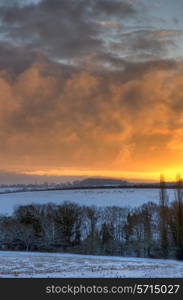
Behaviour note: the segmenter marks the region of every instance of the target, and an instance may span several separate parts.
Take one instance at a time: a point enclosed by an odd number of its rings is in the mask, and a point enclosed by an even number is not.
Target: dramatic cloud
[[[141,1],[113,0],[91,0],[87,1],[83,0],[43,0],[38,2],[30,2],[29,0],[25,6],[19,5],[23,2],[14,1],[11,5],[4,4],[0,9],[1,27],[1,32],[5,40],[12,44],[13,47],[22,47],[28,51],[30,50],[30,57],[36,52],[48,57],[52,60],[76,64],[78,63],[93,63],[93,58],[99,60],[101,56],[105,56],[106,60],[105,65],[113,65],[112,60],[120,62],[121,57],[137,59],[146,59],[157,58],[163,55],[163,57],[169,54],[169,49],[175,52],[176,44],[176,37],[183,33],[179,30],[174,30],[173,33],[169,30],[163,30],[150,26],[148,30],[147,22],[143,16],[145,12],[148,15],[147,7]],[[7,42],[5,45],[1,44],[0,51],[7,47]],[[26,58],[22,56],[22,64],[27,63]],[[129,26],[129,22],[132,22],[133,26]]]
[[[72,0],[43,0],[36,5],[33,3],[23,7],[18,5],[2,7],[0,14],[2,21],[4,31],[8,39],[13,40],[14,43],[25,44],[35,49],[41,48],[44,52],[57,58],[65,58],[67,59],[83,55],[87,55],[95,51],[101,51],[104,41],[99,37],[100,33],[100,26],[97,20],[103,20],[114,17],[117,18],[126,17],[134,14],[134,8],[126,1],[113,0],[115,1],[103,0],[100,1],[94,0],[87,1],[83,0],[76,1]]]
[[[133,79],[126,82],[113,80],[102,75],[95,75],[91,73],[79,72],[71,75],[67,78],[61,77],[57,78],[47,71],[52,66],[37,64],[28,69],[12,81],[3,74],[0,82],[1,96],[1,113],[0,117],[1,135],[1,166],[17,167],[21,165],[28,169],[35,165],[39,168],[50,167],[55,168],[62,167],[94,169],[106,169],[109,165],[111,169],[116,169],[131,170],[135,171],[144,169],[153,171],[152,159],[161,162],[161,166],[168,164],[180,162],[182,155],[182,149],[175,149],[175,133],[178,134],[179,144],[183,142],[182,121],[182,93],[180,89],[183,83],[182,68],[165,70],[159,69],[144,73],[140,79]],[[169,157],[175,150],[177,154],[177,159]],[[146,166],[142,165],[142,160],[146,162]]]
[[[22,172],[52,172],[56,170],[67,175],[91,171],[108,172],[157,172],[176,169],[183,163],[182,155],[183,143],[183,107],[182,103],[183,67],[181,52],[183,46],[182,39],[181,21],[176,21],[179,16],[177,6],[174,11],[168,11],[172,23],[166,21],[164,9],[160,4],[156,5],[153,0],[149,6],[145,0],[41,0],[39,1],[0,1],[0,144],[0,165],[2,170]]]

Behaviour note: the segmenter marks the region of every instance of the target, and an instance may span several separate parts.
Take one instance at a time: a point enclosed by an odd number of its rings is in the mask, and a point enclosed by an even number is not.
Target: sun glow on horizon
[[[161,175],[162,173],[166,180],[171,181],[175,181],[177,176],[177,174],[181,174],[180,170],[175,169],[173,170],[165,170],[157,172],[139,172],[121,171],[113,170],[115,171],[107,170],[81,170],[73,169],[67,168],[69,169],[60,169],[44,170],[26,171],[21,174],[25,174],[27,175],[48,176],[89,176],[93,177],[95,176],[100,177],[121,178],[130,180],[134,180],[155,181],[159,181]]]

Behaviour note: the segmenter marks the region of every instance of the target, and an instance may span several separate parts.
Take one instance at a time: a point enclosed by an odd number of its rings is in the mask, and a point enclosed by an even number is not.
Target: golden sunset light
[[[98,170],[100,171],[94,170],[93,171],[87,170],[82,170],[84,171],[78,170],[73,170],[65,169],[67,170],[62,169],[64,170],[54,170],[42,171],[44,170],[36,171],[29,171],[22,173],[28,175],[49,176],[82,176],[97,177],[118,178],[124,178],[133,180],[137,180],[158,181],[160,177],[160,172],[129,172],[111,171],[103,170],[105,171]],[[165,174],[166,180],[174,181],[176,178],[177,174],[181,174],[176,171],[179,169],[176,169],[172,171],[164,171],[163,174]]]
[[[1,1],[0,17],[2,26],[0,44],[0,154],[0,174],[5,173],[64,176],[104,176],[143,180],[157,180],[162,172],[169,180],[174,180],[177,173],[181,173],[183,165],[183,97],[183,42],[182,19],[179,14],[183,4],[179,1],[162,0],[158,6],[152,1],[139,0],[135,1],[111,1],[107,0],[87,2],[81,0],[80,7],[72,5],[73,1],[42,0],[38,1],[16,1],[12,4]],[[143,18],[143,9],[147,14]]]

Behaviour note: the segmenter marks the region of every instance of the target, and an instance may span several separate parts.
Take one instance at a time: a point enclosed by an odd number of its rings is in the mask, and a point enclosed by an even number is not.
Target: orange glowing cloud
[[[0,84],[1,95],[0,102],[0,121],[1,133],[0,163],[2,169],[35,174],[49,174],[92,175],[138,177],[156,178],[161,171],[173,174],[180,170],[183,165],[182,149],[183,141],[182,87],[183,83],[183,72],[181,67],[170,70],[157,69],[145,72],[138,76],[125,79],[125,72],[110,78],[101,73],[96,74],[87,72],[76,71],[70,73],[66,76],[61,71],[59,75],[51,64],[38,63],[33,65],[14,79],[6,73],[1,73]]]

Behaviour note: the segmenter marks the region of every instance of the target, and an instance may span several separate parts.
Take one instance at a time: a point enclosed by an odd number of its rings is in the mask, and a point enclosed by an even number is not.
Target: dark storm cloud
[[[27,2],[27,5],[20,6],[21,1],[16,1],[10,6],[5,5],[1,7],[0,12],[1,23],[0,30],[2,35],[2,41],[5,37],[9,44],[8,53],[12,44],[12,51],[15,51],[14,62],[12,57],[10,61],[18,66],[19,56],[17,52],[18,47],[26,50],[25,55],[21,55],[22,59],[20,65],[28,65],[30,61],[34,61],[35,57],[35,53],[39,52],[45,57],[50,60],[63,62],[71,64],[79,64],[81,68],[90,66],[94,69],[104,68],[108,67],[117,68],[122,65],[121,56],[123,56],[123,60],[131,60],[131,56],[138,60],[149,60],[164,57],[168,54],[168,49],[175,46],[174,36],[178,35],[176,31],[172,32],[168,31],[160,34],[161,30],[153,30],[152,28],[144,30],[140,29],[134,30],[132,26],[130,30],[124,22],[129,21],[137,22],[137,28],[144,27],[136,21],[138,21],[143,14],[143,4],[137,1],[119,0],[51,0],[43,0],[36,3]]]
[[[90,0],[90,2],[93,8],[93,14],[96,15],[102,15],[106,16],[121,17],[132,16],[136,13],[135,9],[132,4],[127,1],[115,0],[116,1],[106,0],[99,0],[101,1],[95,0]]]
[[[15,6],[1,8],[0,14],[3,24],[4,30],[9,38],[20,43],[27,44],[35,49],[41,47],[47,54],[52,55],[58,58],[71,58],[83,55],[87,55],[93,51],[99,51],[103,46],[103,42],[99,37],[100,26],[96,24],[97,19],[112,17],[123,17],[133,15],[134,11],[133,7],[125,1],[120,1],[116,0],[112,1],[106,0],[99,1],[95,0],[91,0],[87,1],[81,0],[76,1],[72,0],[44,0],[36,5],[32,4],[22,7],[14,5]]]
[[[10,43],[8,42],[0,41],[0,69],[8,70],[9,72],[14,74],[18,74],[25,71],[26,69],[30,67],[33,62],[39,59],[40,59],[41,55],[37,52],[36,54],[36,51],[32,51],[27,47],[21,46],[23,47],[18,46],[14,46]]]

